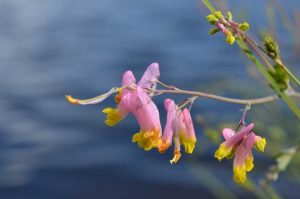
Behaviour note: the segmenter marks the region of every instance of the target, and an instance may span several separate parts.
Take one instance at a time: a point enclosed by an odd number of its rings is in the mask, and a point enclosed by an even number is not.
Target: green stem
[[[204,4],[210,11],[211,12],[215,12],[216,10],[216,9],[209,0],[202,0]]]
[[[287,73],[291,80],[295,82],[298,87],[300,87],[300,82],[296,76],[283,64],[281,60],[276,60],[277,63],[281,65],[285,72]]]
[[[257,59],[249,48],[248,49],[247,43],[244,42],[240,40],[236,42],[237,43],[241,49],[245,52],[248,57],[257,67],[270,84],[275,90],[278,94],[286,103],[293,112],[298,118],[300,121],[300,111],[296,104],[288,97],[284,91],[282,91],[277,83],[269,73],[266,69],[264,65]]]

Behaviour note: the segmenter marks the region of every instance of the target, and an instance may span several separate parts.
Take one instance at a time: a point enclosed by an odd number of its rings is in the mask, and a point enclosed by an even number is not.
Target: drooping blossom
[[[146,150],[150,150],[155,147],[160,143],[161,139],[161,128],[159,114],[158,110],[151,98],[148,91],[153,87],[155,87],[157,81],[160,74],[159,70],[159,66],[157,63],[153,63],[147,68],[140,81],[136,85],[136,80],[132,72],[133,71],[126,71],[123,75],[121,88],[117,88],[116,91],[119,93],[115,96],[116,108],[108,107],[102,110],[104,114],[105,112],[107,119],[106,117],[105,123],[109,126],[113,126],[125,118],[128,113],[132,113],[136,118],[138,122],[140,127],[140,131],[134,134],[132,138],[132,142],[137,142],[140,147]],[[78,100],[71,97],[72,96],[67,96],[67,100],[70,102],[75,102],[79,104],[83,100]],[[93,99],[88,99],[89,104],[93,104]]]
[[[233,172],[234,180],[239,183],[244,183],[246,180],[246,173],[251,171],[254,167],[253,160],[252,148],[254,147],[259,151],[263,152],[266,144],[266,139],[256,135],[253,131],[254,123],[252,123],[247,126],[243,125],[239,131],[237,132],[229,128],[223,128],[222,134],[225,140],[218,149],[215,153],[215,157],[220,161],[225,157],[229,159],[234,157],[233,168]]]
[[[158,147],[159,152],[162,153],[166,151],[170,147],[172,143],[172,137],[174,142],[174,156],[170,163],[177,163],[181,156],[181,152],[180,146],[183,145],[186,153],[192,153],[194,149],[196,142],[196,138],[194,129],[190,113],[188,109],[178,110],[178,107],[172,99],[166,99],[164,103],[165,108],[167,111],[167,119],[161,143]]]

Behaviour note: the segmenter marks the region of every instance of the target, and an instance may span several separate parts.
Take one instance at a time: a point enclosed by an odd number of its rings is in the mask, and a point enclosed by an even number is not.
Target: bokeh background
[[[172,156],[171,148],[165,155],[160,155],[156,151],[146,152],[131,143],[131,136],[138,131],[138,125],[132,115],[112,129],[104,125],[105,116],[100,111],[105,107],[115,105],[112,99],[95,106],[72,106],[65,101],[64,94],[71,94],[75,97],[84,98],[92,97],[120,84],[122,73],[128,69],[133,70],[138,80],[149,63],[159,62],[161,67],[161,81],[186,89],[200,90],[232,97],[250,98],[264,96],[272,92],[259,73],[244,57],[236,46],[227,46],[222,35],[208,36],[210,25],[204,20],[208,12],[199,1],[155,0],[90,0],[86,1],[74,0],[0,0],[0,136],[0,199],[55,199],[146,198],[250,198],[265,197],[299,198],[300,169],[299,157],[294,157],[286,172],[280,174],[279,179],[266,189],[261,189],[259,183],[266,174],[271,165],[276,164],[274,157],[281,149],[290,147],[299,143],[299,123],[283,103],[279,102],[254,107],[249,114],[247,122],[256,121],[256,132],[268,139],[267,153],[263,154],[255,153],[255,170],[248,175],[253,183],[245,187],[236,186],[232,179],[232,160],[219,162],[212,156],[220,141],[219,132],[225,124],[232,125],[240,120],[242,106],[204,99],[196,100],[192,110],[199,143],[193,155],[185,155],[177,165],[170,165],[169,160]],[[229,8],[240,21],[247,20],[251,26],[251,32],[259,39],[262,32],[269,30],[278,39],[283,57],[295,73],[299,75],[299,50],[300,6],[297,0],[242,1],[222,2],[218,6],[225,10]],[[164,124],[165,113],[162,105],[165,97],[173,97],[169,95],[155,98]],[[178,102],[186,96],[175,96]]]

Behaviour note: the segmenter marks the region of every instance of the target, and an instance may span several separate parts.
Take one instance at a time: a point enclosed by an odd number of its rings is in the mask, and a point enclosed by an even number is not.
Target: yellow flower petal
[[[171,145],[172,144],[167,142],[163,140],[162,140],[161,144],[160,144],[157,146],[159,153],[164,153]]]
[[[220,162],[223,158],[228,157],[231,155],[232,148],[227,146],[223,143],[222,143],[216,151],[214,155],[214,157],[218,159]]]
[[[259,137],[254,145],[257,150],[261,152],[265,152],[264,151],[266,144],[266,139],[264,138]]]
[[[245,183],[246,179],[246,167],[244,163],[242,166],[235,166],[233,169],[234,181],[238,183]]]
[[[195,147],[196,142],[196,138],[191,137],[187,137],[184,132],[179,132],[178,135],[179,133],[179,138],[180,142],[184,147],[185,148],[185,152],[191,154],[193,151]]]
[[[67,95],[65,96],[67,101],[72,104],[78,104],[78,100],[74,98],[70,95]]]
[[[184,149],[185,147],[185,152],[191,154],[193,151],[195,147],[196,141],[196,139],[187,139],[187,141],[186,139],[184,143],[183,141]]]
[[[109,107],[102,110],[102,112],[106,114],[107,114],[107,120],[106,118],[105,123],[109,126],[113,126],[115,125],[123,119],[123,116],[122,116],[117,108],[113,108]]]
[[[133,135],[132,140],[133,143],[137,142],[140,148],[142,148],[147,151],[151,150],[151,149],[156,147],[160,145],[161,144],[160,131],[158,130],[154,130],[150,131],[141,131]]]
[[[247,172],[249,172],[254,168],[253,159],[253,155],[248,155],[245,161],[245,167]]]
[[[228,32],[225,36],[225,39],[226,43],[227,43],[231,45],[235,42],[235,38],[231,32],[229,30]]]

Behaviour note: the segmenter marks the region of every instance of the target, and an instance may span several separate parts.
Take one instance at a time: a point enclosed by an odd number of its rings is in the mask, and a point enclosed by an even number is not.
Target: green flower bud
[[[211,24],[214,25],[218,22],[218,20],[215,15],[211,14],[210,14],[206,16],[207,21]]]
[[[275,59],[279,57],[279,47],[277,43],[272,37],[268,35],[264,39],[264,44],[265,50],[270,58]]]
[[[209,35],[213,35],[219,32],[220,30],[217,28],[211,28],[209,32]]]
[[[230,21],[232,21],[232,14],[229,10],[227,13],[227,19]]]
[[[222,12],[220,11],[216,11],[213,13],[216,17],[217,18],[220,20],[224,18]]]
[[[243,23],[239,25],[239,29],[244,30],[242,31],[247,31],[249,28],[249,24],[246,22]]]

